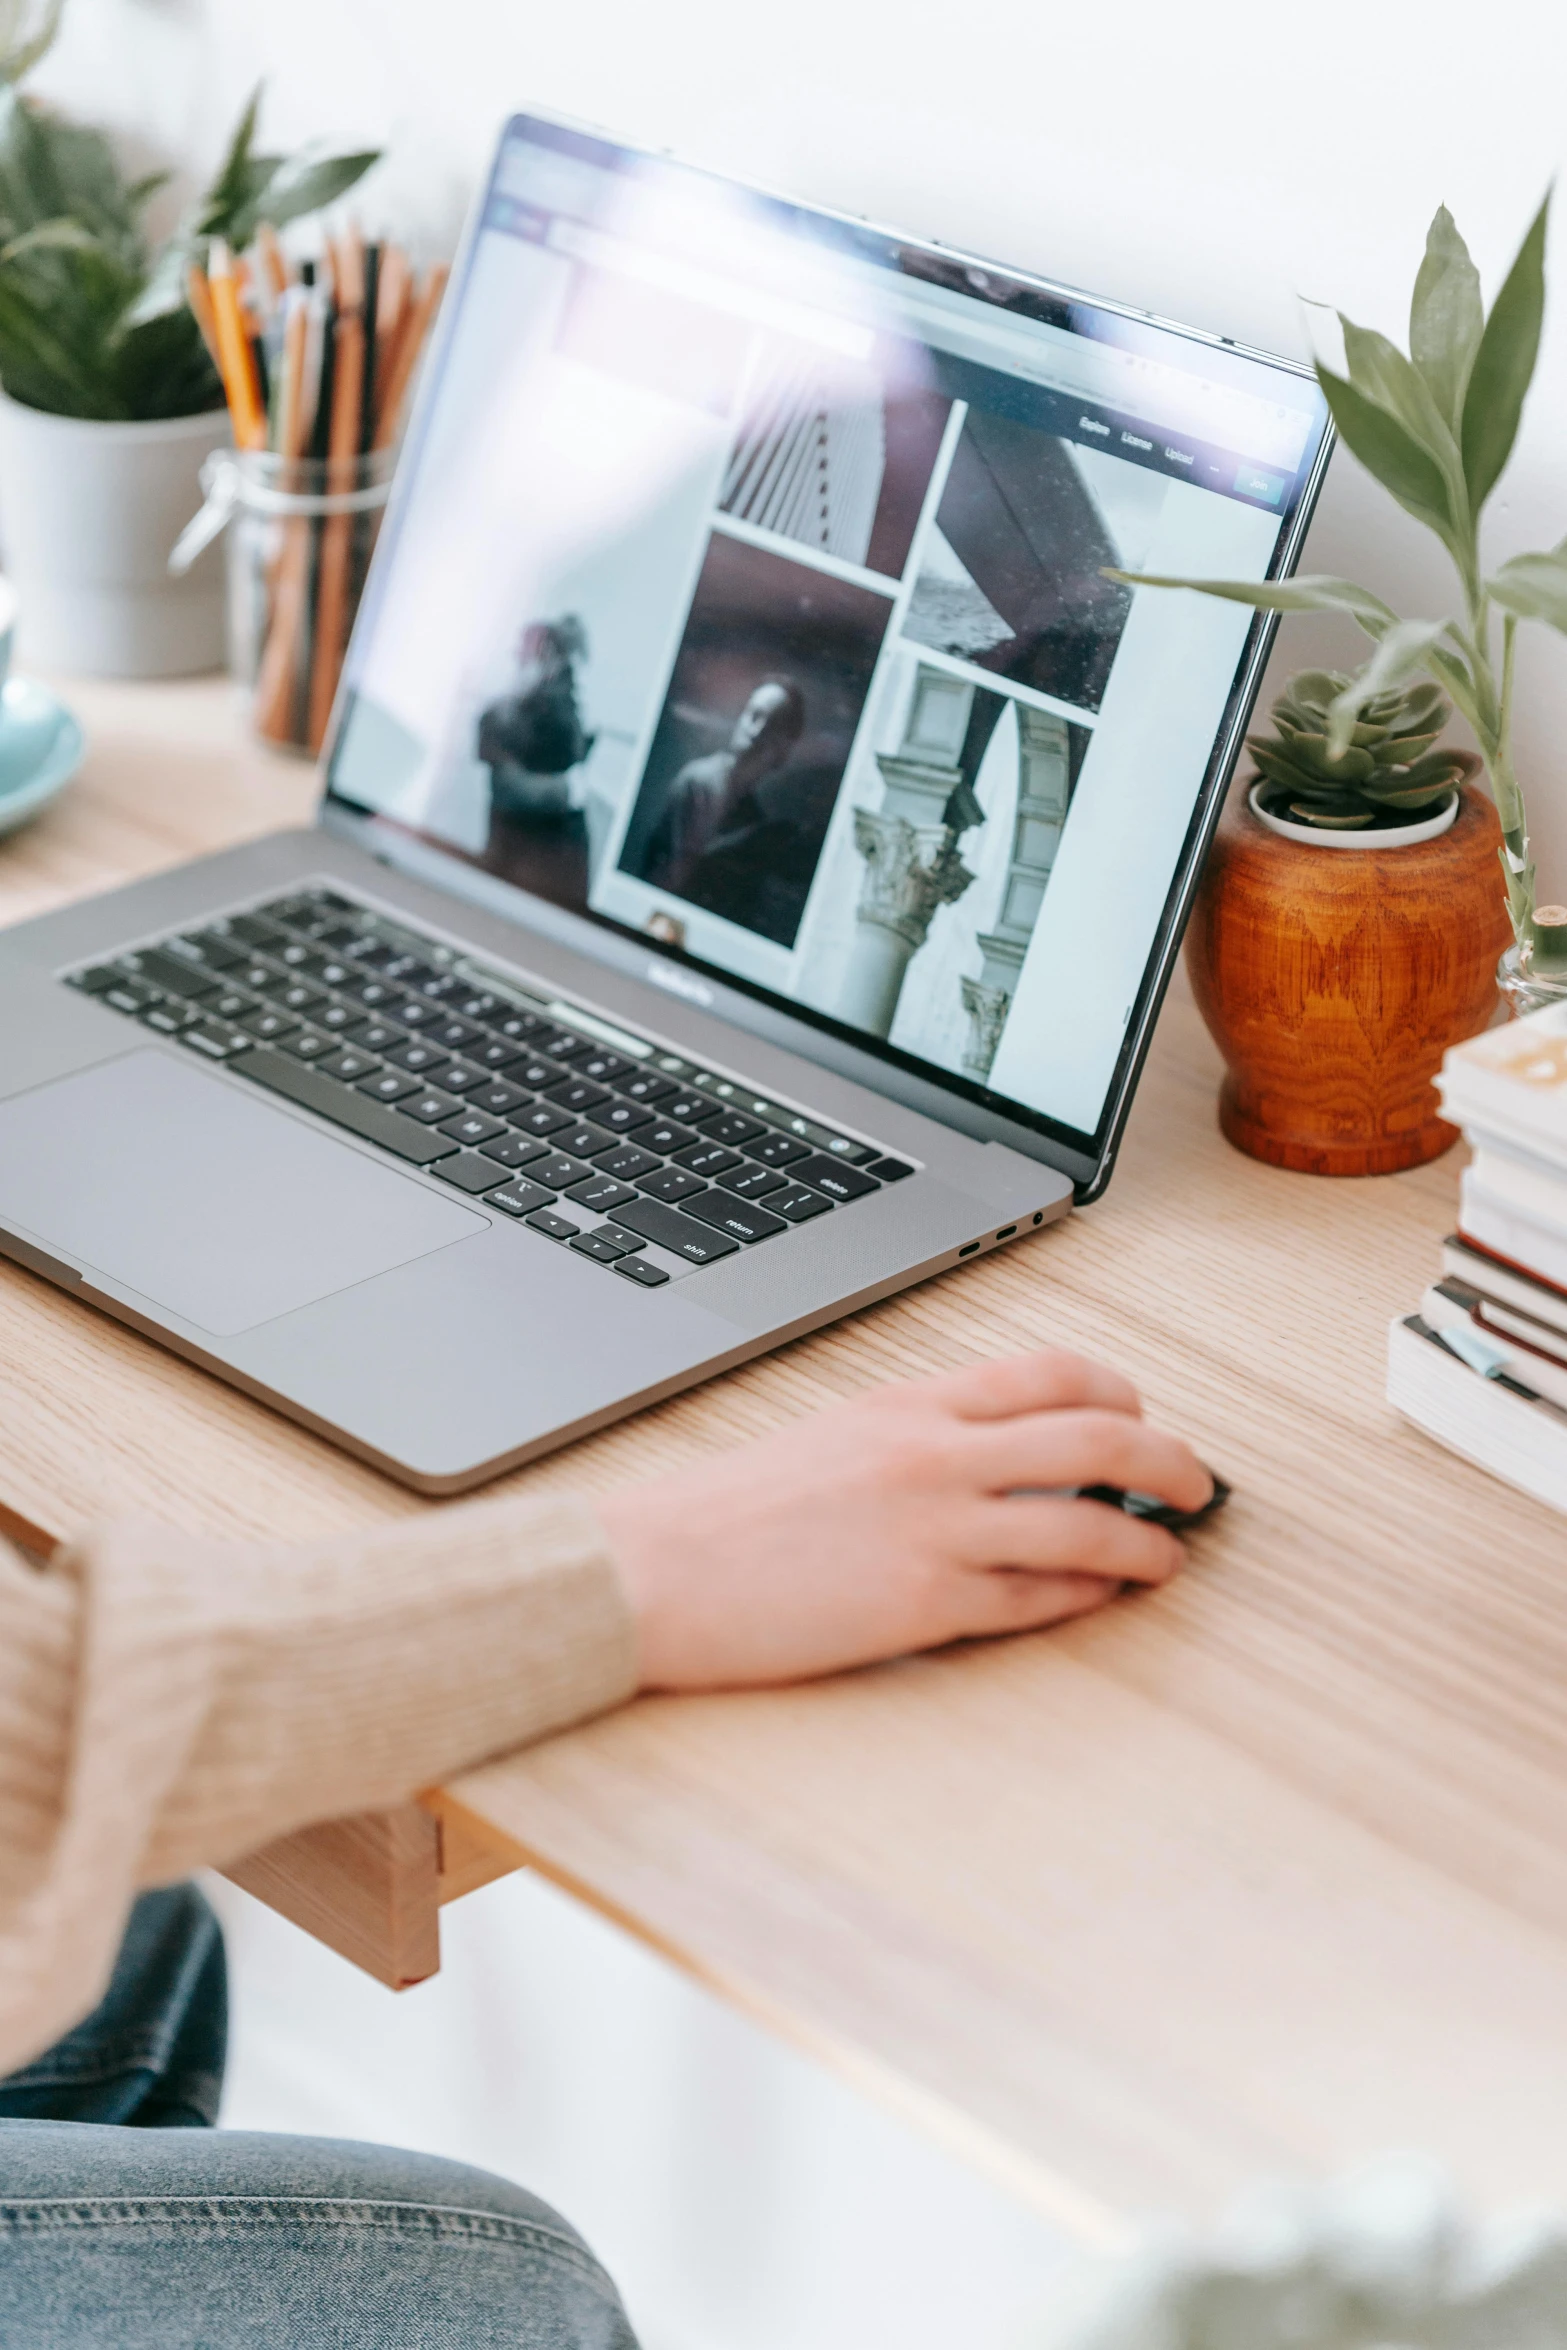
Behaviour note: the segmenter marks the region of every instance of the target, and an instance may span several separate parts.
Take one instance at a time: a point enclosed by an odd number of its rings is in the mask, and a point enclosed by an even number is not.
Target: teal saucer
[[[39,682],[13,676],[0,694],[0,836],[12,832],[35,817],[74,777],[86,752],[84,729],[69,708]]]

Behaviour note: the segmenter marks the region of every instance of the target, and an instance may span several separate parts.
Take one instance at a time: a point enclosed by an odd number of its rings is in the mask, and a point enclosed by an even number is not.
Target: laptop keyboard
[[[68,982],[116,1011],[306,1108],[644,1288],[663,1287],[672,1272],[649,1248],[687,1267],[705,1266],[871,1196],[915,1171],[909,1163],[581,1009],[537,994],[437,941],[326,889],[313,887],[68,975]]]

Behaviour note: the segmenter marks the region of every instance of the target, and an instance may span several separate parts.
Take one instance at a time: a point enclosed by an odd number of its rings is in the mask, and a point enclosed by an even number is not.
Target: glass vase
[[[1516,944],[1504,952],[1497,966],[1497,986],[1512,1019],[1567,1003],[1567,970],[1558,975],[1535,971],[1525,964]]]

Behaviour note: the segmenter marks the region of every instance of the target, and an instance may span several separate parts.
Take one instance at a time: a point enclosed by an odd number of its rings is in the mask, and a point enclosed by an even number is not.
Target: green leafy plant
[[[1284,584],[1116,575],[1132,586],[1186,587],[1272,612],[1335,611],[1349,615],[1375,643],[1371,659],[1335,696],[1328,711],[1327,754],[1344,760],[1363,712],[1387,691],[1422,673],[1435,681],[1472,727],[1501,821],[1503,872],[1515,937],[1526,961],[1535,950],[1535,872],[1511,739],[1517,622],[1535,619],[1567,634],[1567,540],[1546,552],[1518,555],[1487,575],[1479,546],[1482,513],[1510,458],[1538,355],[1544,304],[1547,195],[1488,314],[1474,261],[1445,206],[1433,219],[1411,301],[1408,356],[1387,337],[1341,316],[1347,374],[1317,362],[1316,373],[1339,434],[1353,454],[1406,511],[1436,534],[1452,561],[1461,591],[1461,610],[1446,619],[1403,619],[1374,592],[1341,578],[1303,577]]]
[[[168,175],[128,179],[109,141],[97,130],[66,122],[7,87],[0,90],[0,384],[16,401],[62,415],[101,420],[146,420],[198,413],[221,405],[222,389],[185,299],[186,270],[216,235],[242,248],[263,221],[281,227],[336,200],[378,159],[375,153],[292,158],[255,152],[259,88],[240,119],[221,168],[182,230],[157,252],[145,228],[146,209]]]
[[[1264,783],[1261,803],[1277,816],[1325,829],[1360,830],[1383,824],[1408,823],[1435,812],[1476,763],[1461,752],[1434,748],[1453,713],[1437,687],[1427,680],[1390,688],[1361,705],[1346,748],[1337,753],[1328,739],[1333,708],[1355,683],[1346,673],[1315,670],[1298,673],[1273,705],[1274,734],[1248,736],[1248,746]]]

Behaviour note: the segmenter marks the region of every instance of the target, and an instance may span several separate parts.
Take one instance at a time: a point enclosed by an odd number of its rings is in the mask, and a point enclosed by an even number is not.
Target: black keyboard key
[[[470,1022],[457,1017],[449,1017],[440,1021],[432,1033],[435,1041],[452,1053],[467,1050],[483,1033]]]
[[[199,1023],[201,1015],[194,1005],[183,1002],[160,1001],[148,1007],[140,1016],[143,1024],[157,1033],[175,1035]]]
[[[487,1025],[501,1037],[524,1043],[531,1043],[548,1031],[550,1024],[540,1015],[502,1004],[488,1019]]]
[[[312,946],[304,939],[292,939],[276,950],[277,960],[289,969],[297,970],[316,960]]]
[[[257,1007],[254,999],[244,990],[224,985],[202,1000],[202,1014],[206,1019],[232,1023]]]
[[[217,974],[225,974],[239,966],[248,959],[240,947],[211,930],[168,941],[169,951],[200,962]]]
[[[618,1240],[606,1231],[578,1232],[568,1244],[573,1250],[598,1262],[613,1264],[631,1252],[630,1238]]]
[[[613,1268],[618,1274],[646,1288],[654,1288],[665,1285],[670,1278],[668,1272],[638,1256],[629,1256],[618,1261]]]
[[[674,1099],[662,1102],[660,1106],[665,1116],[676,1121],[691,1124],[716,1113],[718,1106],[705,1096],[687,1091],[679,1091]]]
[[[138,979],[116,976],[114,983],[99,999],[120,1012],[135,1016],[161,1000],[157,990]]]
[[[706,1192],[689,1203],[688,1212],[745,1243],[755,1243],[786,1229],[786,1221],[760,1205],[737,1198],[720,1187]]]
[[[356,1084],[376,1068],[374,1057],[354,1047],[338,1044],[330,1056],[317,1064],[341,1083]]]
[[[355,975],[350,966],[340,961],[312,952],[300,967],[302,975],[312,978],[324,987],[337,988],[348,984]]]
[[[363,1008],[385,1013],[397,999],[396,990],[377,977],[351,982],[344,992]]]
[[[581,1233],[581,1226],[549,1209],[542,1209],[528,1216],[527,1223],[531,1229],[538,1231],[555,1240],[568,1242]]]
[[[787,1186],[787,1177],[773,1169],[750,1167],[737,1174],[727,1175],[724,1187],[742,1199],[761,1199]]]
[[[761,1122],[737,1112],[725,1111],[721,1116],[704,1121],[702,1129],[703,1137],[729,1146],[744,1145],[767,1131]]]
[[[666,1117],[656,1116],[652,1124],[638,1129],[634,1138],[641,1147],[669,1156],[696,1143],[699,1138],[691,1129]]]
[[[507,1116],[512,1112],[527,1105],[530,1097],[520,1087],[501,1079],[492,1077],[466,1091],[465,1098],[471,1105],[494,1116]]]
[[[214,974],[157,949],[149,949],[126,959],[143,980],[160,989],[184,998],[202,998],[215,990],[216,982]]]
[[[564,1029],[553,1028],[538,1038],[540,1052],[567,1063],[591,1050],[588,1040]]]
[[[677,1154],[677,1163],[694,1173],[709,1178],[717,1178],[745,1165],[740,1154],[724,1146],[698,1139]]]
[[[122,976],[114,967],[105,965],[91,968],[73,975],[68,983],[90,995],[104,995],[119,984]]]
[[[434,1027],[440,1016],[439,1007],[423,998],[397,994],[387,1005],[388,1015],[412,1031],[423,1032]]]
[[[553,1135],[570,1127],[573,1122],[568,1113],[547,1102],[540,1102],[518,1113],[513,1122],[521,1130],[540,1137]]]
[[[549,1146],[545,1142],[508,1132],[503,1132],[485,1145],[485,1155],[507,1168],[521,1168],[549,1154]]]
[[[791,1185],[787,1190],[770,1195],[767,1203],[770,1212],[783,1217],[791,1223],[804,1222],[830,1210],[831,1203],[820,1193],[801,1185]]]
[[[252,961],[242,966],[232,977],[235,983],[258,994],[287,983],[282,974],[271,965]]]
[[[319,1007],[313,1016],[315,1024],[323,1027],[339,1035],[358,1025],[361,1017],[360,1007],[351,1003],[327,1001]]]
[[[508,1071],[509,1081],[539,1092],[563,1077],[565,1073],[557,1063],[551,1062],[532,1052],[527,1052],[519,1064],[514,1064]]]
[[[378,1101],[391,1104],[417,1094],[420,1090],[417,1080],[399,1070],[378,1068],[370,1075],[358,1082],[356,1090]]]
[[[530,1178],[554,1191],[563,1192],[584,1179],[592,1170],[581,1161],[556,1151],[531,1163],[529,1170]]]
[[[313,1028],[307,1026],[282,1039],[282,1048],[302,1061],[321,1060],[331,1055],[336,1050],[336,1039]]]
[[[437,1125],[450,1118],[460,1106],[456,1098],[438,1089],[426,1086],[405,1099],[400,1106],[405,1114],[427,1125]]]
[[[277,924],[250,914],[237,914],[227,918],[227,931],[248,946],[269,950],[273,944],[286,943],[287,933]]]
[[[233,1064],[264,1085],[415,1165],[427,1165],[454,1153],[456,1147],[447,1137],[432,1133],[355,1090],[340,1086],[317,1069],[294,1061],[281,1053],[252,1051]]]
[[[514,1070],[514,1066],[522,1057],[522,1048],[510,1040],[492,1038],[473,1046],[468,1056],[490,1071]]]
[[[474,990],[464,981],[449,1002],[455,1013],[463,1019],[475,1022],[485,1022],[494,1014],[503,1009],[497,998],[487,992]]]
[[[406,1040],[404,1032],[383,1018],[362,1019],[342,1032],[347,1040],[372,1053],[390,1052]]]
[[[705,1265],[738,1251],[738,1241],[667,1205],[645,1198],[615,1210],[613,1220],[637,1235],[696,1265]]]
[[[487,1194],[487,1202],[510,1216],[521,1218],[554,1205],[556,1195],[525,1177],[519,1176]]]
[[[676,1205],[703,1192],[706,1188],[700,1178],[682,1169],[667,1167],[644,1179],[637,1188],[647,1197]]]
[[[443,1065],[447,1056],[433,1043],[415,1036],[394,1049],[388,1056],[397,1066],[413,1074],[422,1076]]]
[[[582,1182],[572,1187],[569,1196],[574,1203],[607,1215],[618,1207],[631,1202],[637,1195],[633,1189],[611,1178],[595,1173]]]
[[[795,1182],[809,1184],[839,1202],[852,1201],[875,1191],[878,1187],[874,1180],[860,1170],[844,1165],[823,1155],[809,1158],[789,1169]]]
[[[584,1122],[558,1134],[552,1138],[557,1148],[572,1155],[589,1160],[618,1146],[616,1138],[590,1122]]]
[[[548,1089],[547,1098],[563,1108],[579,1116],[592,1113],[611,1098],[605,1088],[569,1075]]]
[[[304,1015],[323,1002],[322,991],[308,981],[297,979],[290,984],[270,991],[272,1000],[287,1010]]]
[[[640,1133],[643,1128],[652,1124],[655,1114],[644,1105],[618,1101],[609,1103],[601,1114],[600,1122],[610,1131],[628,1136]]]
[[[492,1163],[474,1153],[460,1151],[455,1155],[438,1162],[434,1171],[444,1180],[471,1194],[486,1192],[496,1186],[499,1172]]]
[[[640,1071],[618,1084],[617,1089],[624,1099],[652,1107],[667,1103],[678,1090],[673,1081],[649,1071]]]
[[[595,1082],[611,1085],[633,1067],[624,1057],[600,1048],[587,1059],[576,1064],[582,1075]]]
[[[243,1032],[200,1015],[196,1024],[182,1032],[179,1041],[213,1061],[225,1061],[236,1053],[249,1050],[253,1040]]]
[[[290,1014],[276,1007],[264,1004],[243,1018],[241,1024],[248,1032],[261,1041],[276,1041],[291,1032],[301,1024]]]
[[[915,1170],[907,1163],[892,1157],[872,1158],[864,1169],[865,1173],[884,1183],[899,1181],[911,1175]]]
[[[464,1146],[477,1147],[506,1131],[499,1122],[482,1113],[467,1109],[462,1109],[441,1123],[441,1130]]]
[[[623,1182],[633,1182],[654,1171],[659,1165],[658,1158],[633,1143],[626,1143],[611,1153],[605,1155],[598,1163],[598,1171]]]
[[[772,1167],[790,1167],[811,1156],[808,1146],[790,1135],[777,1134],[753,1144],[747,1154],[753,1159]]]

